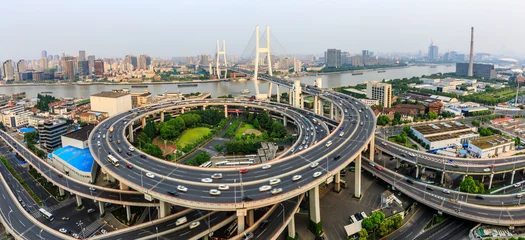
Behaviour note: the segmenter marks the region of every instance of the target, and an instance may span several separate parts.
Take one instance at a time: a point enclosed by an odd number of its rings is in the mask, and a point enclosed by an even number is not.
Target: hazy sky
[[[521,24],[525,22],[525,0],[344,0],[340,1],[284,0],[165,0],[90,0],[86,1],[68,0],[1,0],[0,49],[0,59],[38,59],[42,50],[47,50],[49,54],[61,54],[78,55],[78,50],[82,49],[99,57],[121,57],[130,53],[137,55],[146,53],[153,57],[169,58],[175,56],[194,55],[214,52],[217,38],[227,40],[227,51],[229,55],[241,55],[257,25],[263,28],[267,25],[271,26],[273,34],[289,54],[321,54],[327,48],[338,48],[355,54],[366,48],[376,52],[426,52],[432,38],[439,51],[455,50],[468,53],[470,26],[475,26],[475,51],[512,56],[524,55],[525,30]]]

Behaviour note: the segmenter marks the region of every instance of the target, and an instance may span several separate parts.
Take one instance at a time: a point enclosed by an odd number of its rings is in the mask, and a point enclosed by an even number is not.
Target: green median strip
[[[0,159],[4,165],[5,165],[8,170],[19,182],[30,195],[37,204],[40,205],[42,204],[40,199],[38,197],[29,187],[21,177],[14,171],[13,167],[9,164],[7,160],[4,156],[0,156]]]

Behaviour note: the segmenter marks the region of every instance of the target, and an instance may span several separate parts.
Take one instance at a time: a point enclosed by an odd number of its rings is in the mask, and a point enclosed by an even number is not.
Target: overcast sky
[[[288,54],[311,54],[320,55],[327,48],[338,48],[355,54],[366,48],[375,52],[416,52],[420,50],[426,53],[431,40],[438,46],[441,53],[452,49],[468,54],[470,26],[475,26],[475,51],[510,56],[524,56],[525,30],[522,25],[525,21],[525,0],[344,0],[340,1],[322,0],[187,0],[90,0],[86,1],[68,0],[1,0],[0,43],[0,59],[37,59],[44,48],[50,54],[78,55],[78,49],[86,50],[87,54],[99,57],[121,57],[130,53],[137,55],[145,53],[153,57],[165,58],[214,52],[217,38],[227,40],[227,54],[240,56],[250,39],[256,25],[271,26],[272,32]]]

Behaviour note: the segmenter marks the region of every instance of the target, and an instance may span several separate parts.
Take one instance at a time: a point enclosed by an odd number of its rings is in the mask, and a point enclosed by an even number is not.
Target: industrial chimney
[[[471,39],[470,48],[469,63],[468,76],[473,76],[473,62],[474,40],[474,29],[475,28],[471,27]]]

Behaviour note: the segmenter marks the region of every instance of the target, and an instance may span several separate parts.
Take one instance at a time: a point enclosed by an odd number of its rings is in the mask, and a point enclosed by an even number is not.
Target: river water
[[[116,89],[128,88],[133,92],[140,92],[146,89],[155,95],[163,93],[167,91],[174,92],[190,93],[195,92],[211,93],[213,97],[230,94],[237,95],[244,89],[250,90],[250,96],[255,93],[255,87],[252,81],[231,81],[229,82],[222,82],[200,83],[195,87],[178,87],[177,84],[159,84],[149,85],[148,88],[131,88],[131,84],[107,85],[73,85],[41,86],[10,86],[0,87],[0,93],[10,95],[14,93],[25,92],[28,97],[35,97],[38,93],[45,92],[52,92],[51,95],[58,97],[68,97],[87,98],[92,94],[104,91],[109,91]],[[317,76],[306,76],[298,78],[304,83],[313,84],[314,80],[319,77],[323,78],[323,87],[328,88],[341,86],[356,85],[365,81],[401,78],[408,78],[418,76],[427,75],[440,72],[442,73],[455,71],[455,66],[439,65],[433,68],[429,66],[413,66],[405,68],[395,69],[389,69],[382,73],[375,71],[364,72],[363,75],[353,75],[350,73],[339,73]],[[260,84],[260,91],[265,94],[268,88],[268,84]],[[283,87],[280,91],[287,91]],[[274,87],[273,93],[276,92]]]

